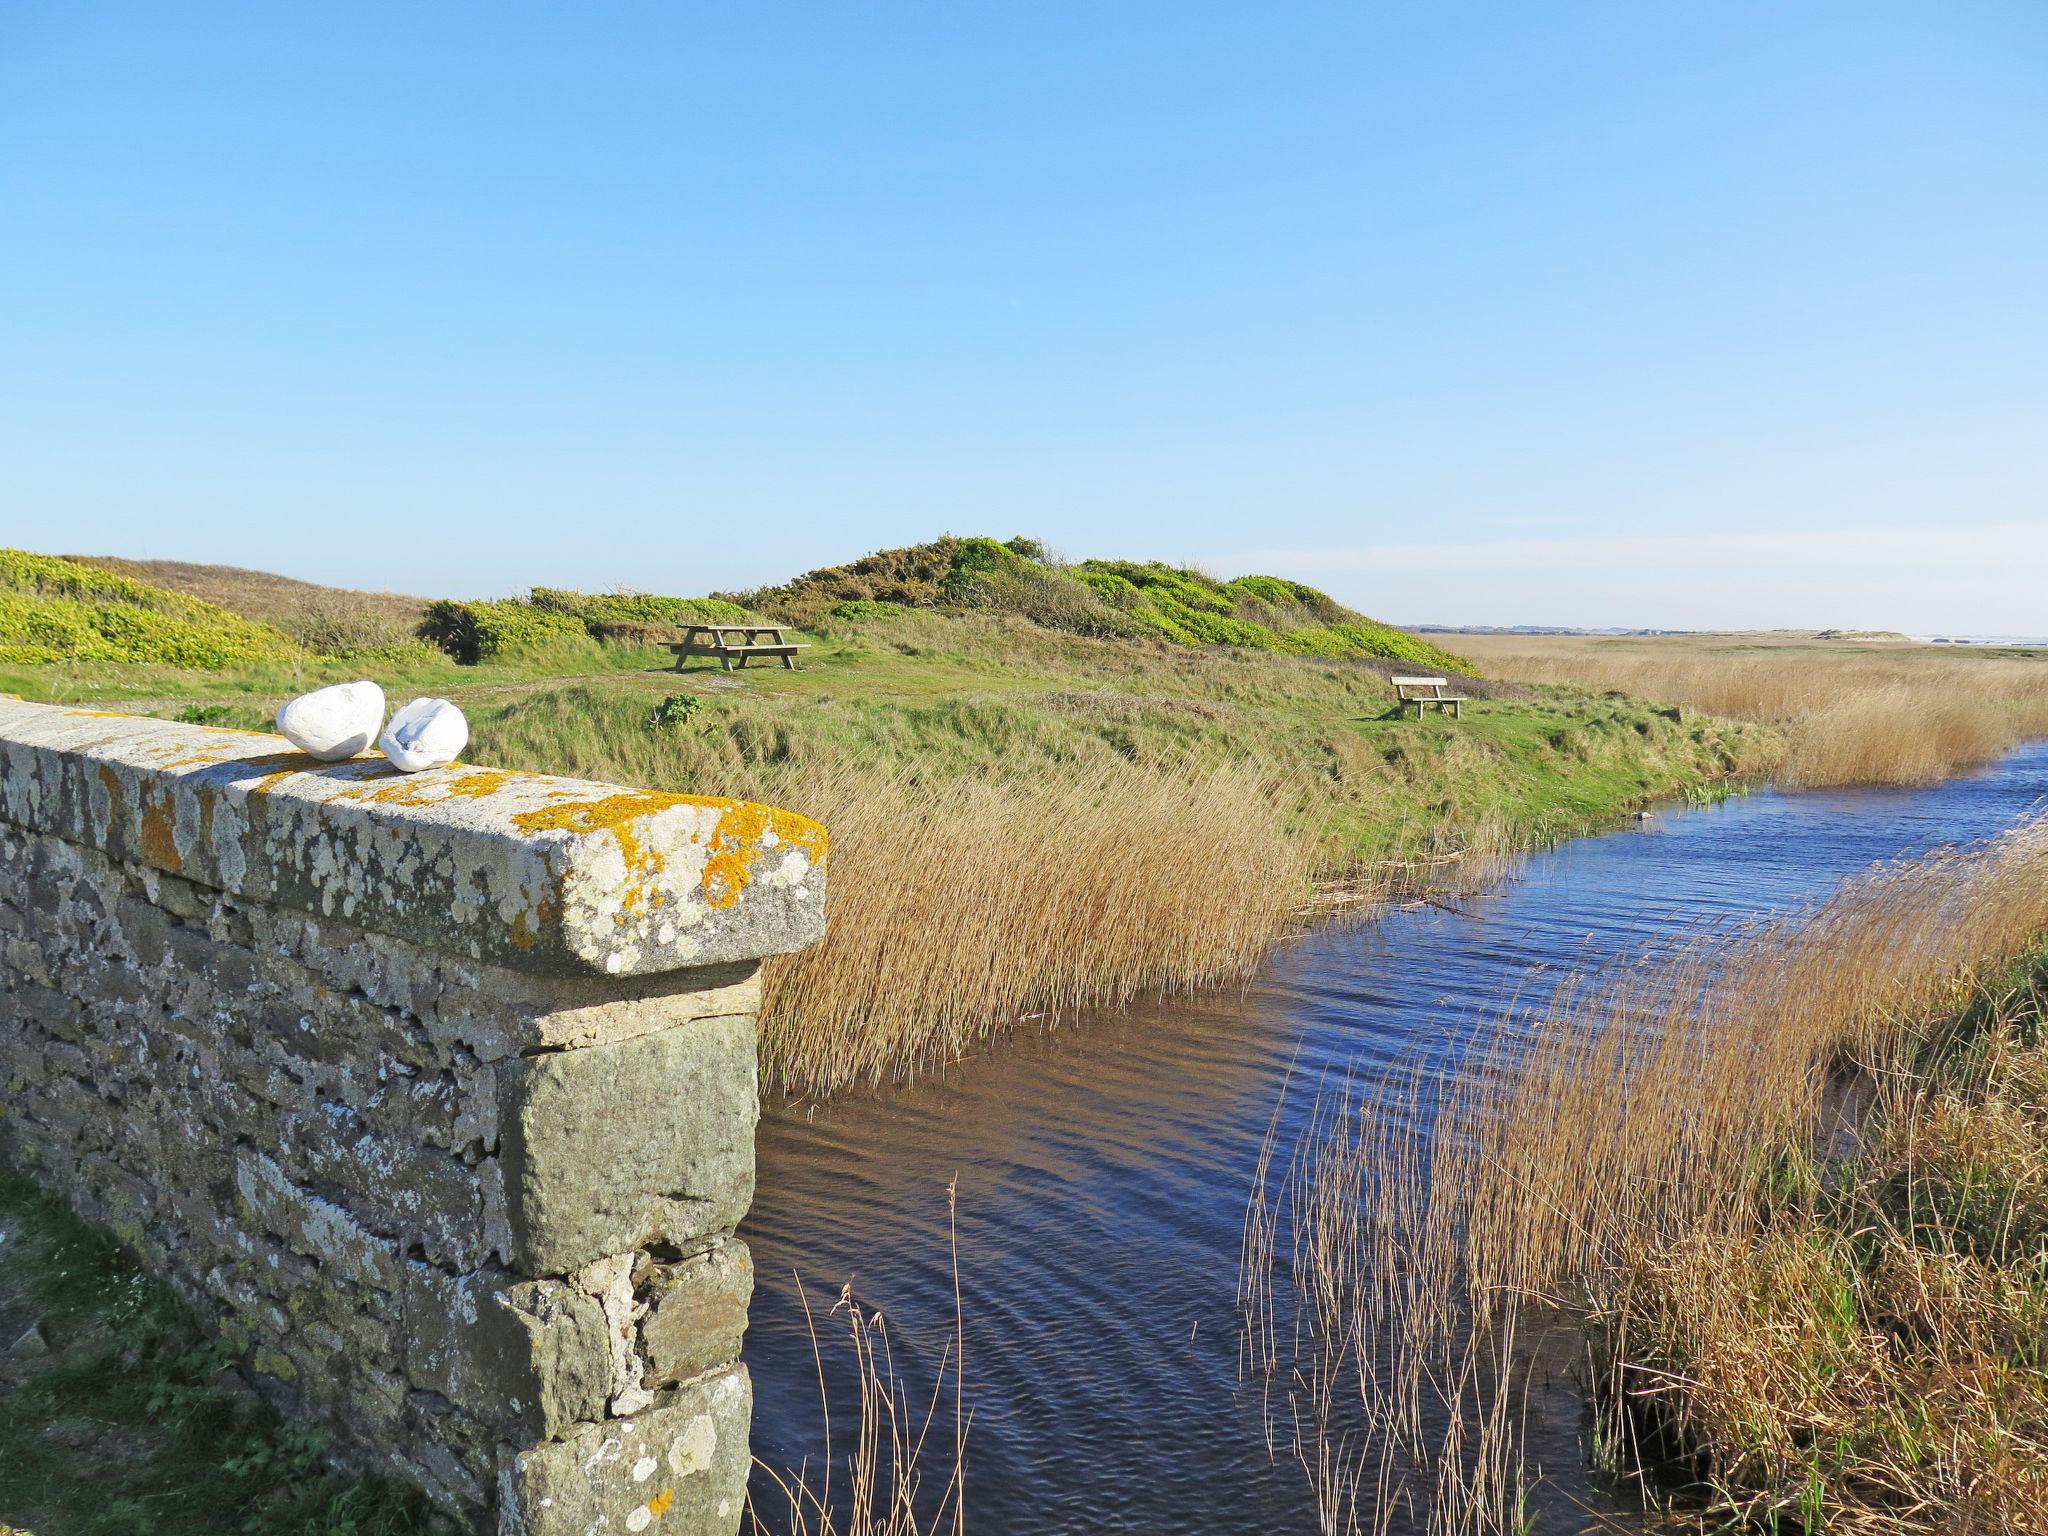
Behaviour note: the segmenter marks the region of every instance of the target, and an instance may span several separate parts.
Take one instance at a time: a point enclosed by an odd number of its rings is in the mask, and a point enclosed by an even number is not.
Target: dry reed
[[[2048,736],[2048,657],[1912,647],[1845,649],[1704,639],[1615,641],[1574,637],[1471,637],[1470,651],[1497,676],[1527,682],[1566,683],[1628,693],[1723,716],[1782,726],[1788,737],[1778,779],[1791,786],[1930,783],[1990,760],[2020,741]]]
[[[854,1445],[843,1461],[844,1480],[835,1496],[834,1474],[842,1465],[836,1453],[826,1355],[809,1298],[796,1280],[809,1331],[823,1417],[823,1440],[814,1487],[811,1465],[782,1471],[756,1459],[756,1464],[787,1507],[781,1536],[962,1536],[966,1528],[966,1451],[969,1421],[964,1399],[965,1334],[958,1258],[957,1181],[947,1187],[954,1302],[953,1335],[939,1361],[921,1412],[897,1368],[888,1325],[880,1309],[862,1307],[849,1281],[828,1315],[841,1324],[855,1392]],[[951,1469],[935,1498],[924,1493],[923,1462],[941,1418],[949,1372],[952,1378]],[[750,1528],[759,1536],[776,1529],[750,1493],[747,1510]]]
[[[1185,989],[1245,975],[1284,933],[1308,892],[1317,851],[1311,830],[1288,828],[1259,774],[1235,767],[1173,774],[1122,766],[1031,784],[965,778],[926,783],[908,774],[853,768],[768,787],[770,797],[805,808],[831,828],[834,867],[861,872],[858,894],[831,902],[823,941],[767,966],[762,1067],[771,1083],[826,1092],[953,1060],[1000,1028],[1024,1018],[1057,1019],[1149,989]]]
[[[1371,1085],[1325,1085],[1309,1130],[1278,1187],[1264,1169],[1247,1214],[1244,1271],[1246,1369],[1286,1396],[1292,1446],[1317,1492],[1326,1533],[1384,1530],[1407,1515],[1434,1532],[1519,1531],[1531,1480],[1520,1429],[1532,1345],[1556,1314],[1597,1320],[1595,1364],[1609,1382],[1627,1382],[1657,1296],[1670,1297],[1673,1273],[1727,1276],[1716,1257],[1752,1217],[1758,1174],[1821,1146],[1842,1108],[1845,1067],[1869,1083],[1907,1083],[1974,993],[2048,931],[2048,826],[2030,822],[1993,845],[1876,871],[1803,916],[1688,945],[1673,961],[1565,986],[1541,1012],[1503,1027],[1438,1102],[1423,1074]],[[1652,1458],[1634,1438],[1643,1401],[1632,1385],[1610,1396],[1602,1444],[1618,1471]],[[1664,1313],[1666,1336],[1699,1340],[1714,1311],[1682,1302]],[[2036,1457],[2048,1446],[2048,1428],[1992,1415],[1989,1423]],[[1871,1530],[1947,1528],[1894,1508]],[[1704,1409],[1676,1422],[1687,1450],[1703,1451],[1685,1432],[1709,1421]],[[1917,1474],[1932,1488],[1955,1471],[1939,1458]],[[1799,1511],[1780,1499],[1767,1512],[1796,1529]],[[2006,1513],[1978,1528],[2037,1531]],[[1856,1508],[1852,1495],[1828,1492],[1830,1516]],[[1747,1336],[1793,1326],[1768,1314]]]

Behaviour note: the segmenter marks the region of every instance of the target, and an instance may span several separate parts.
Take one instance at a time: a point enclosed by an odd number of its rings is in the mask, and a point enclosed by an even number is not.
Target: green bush
[[[702,708],[703,700],[698,696],[687,693],[678,693],[666,697],[650,711],[646,723],[649,730],[660,731],[684,726],[697,715]]]
[[[679,626],[705,622],[744,623],[755,616],[739,603],[716,598],[685,598],[634,593],[588,594],[562,589],[534,587],[527,601],[534,607],[580,619],[595,639],[614,626]]]
[[[472,665],[499,657],[507,652],[571,638],[587,638],[585,623],[573,616],[516,599],[476,601],[438,600],[428,605],[420,627],[420,636],[441,648],[461,664]]]
[[[136,662],[212,670],[299,655],[301,650],[288,635],[212,605],[69,560],[7,549],[0,551],[0,662],[38,664],[65,661]]]
[[[838,603],[830,611],[831,616],[838,619],[856,621],[895,618],[904,616],[913,611],[907,606],[899,603],[875,599],[853,599]]]

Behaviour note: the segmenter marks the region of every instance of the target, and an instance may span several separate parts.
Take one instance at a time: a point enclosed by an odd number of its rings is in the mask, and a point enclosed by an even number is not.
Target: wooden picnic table
[[[685,625],[682,640],[667,645],[676,657],[675,670],[681,672],[687,659],[696,656],[717,657],[727,673],[733,671],[735,660],[742,667],[755,656],[779,657],[787,670],[797,670],[795,652],[809,647],[803,644],[787,642],[784,637],[784,626],[751,624],[707,624]]]

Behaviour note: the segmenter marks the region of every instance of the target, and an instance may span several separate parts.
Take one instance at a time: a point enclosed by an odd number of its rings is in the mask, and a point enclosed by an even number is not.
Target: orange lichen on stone
[[[98,771],[98,777],[108,796],[109,806],[108,820],[109,828],[119,823],[122,802],[120,781],[112,766],[102,764]]]
[[[170,802],[167,798],[151,803],[146,799],[140,817],[142,850],[149,863],[173,873],[182,872],[183,859],[177,848],[174,833],[174,813]]]
[[[660,1494],[648,1502],[647,1507],[653,1517],[659,1518],[666,1513],[673,1503],[674,1497],[673,1487],[662,1489]]]
[[[578,834],[609,833],[617,842],[626,864],[627,886],[620,899],[627,910],[635,910],[646,900],[646,883],[664,871],[665,859],[659,850],[645,847],[634,828],[640,819],[684,803],[684,797],[653,791],[625,791],[593,802],[567,803],[524,812],[513,817],[513,824],[523,832],[565,831]]]
[[[129,713],[112,711],[72,710],[67,710],[63,712],[69,716],[83,718],[105,718],[133,720],[143,718]]]

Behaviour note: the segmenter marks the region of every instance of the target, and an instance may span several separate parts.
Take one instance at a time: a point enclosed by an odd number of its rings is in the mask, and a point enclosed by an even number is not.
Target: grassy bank
[[[1596,1326],[1609,1412],[1659,1454],[1655,1485],[1755,1526],[1880,1534],[1906,1529],[2037,1532],[2048,1528],[2048,1038],[2048,951],[2038,951],[2007,974],[1981,979],[1968,1003],[1926,1036],[1906,1070],[1878,1076],[1854,1156],[1832,1160],[1792,1144],[1665,1244],[1633,1243],[1623,1255]]]
[[[50,1536],[453,1536],[411,1493],[335,1473],[322,1464],[325,1440],[318,1432],[284,1423],[259,1402],[231,1369],[234,1351],[204,1336],[168,1289],[141,1273],[111,1236],[77,1222],[59,1203],[14,1175],[0,1173],[0,1522]]]
[[[1574,1353],[1591,1364],[1604,1464],[1645,1493],[1784,1531],[2038,1531],[2048,1442],[2041,1321],[2048,1315],[2048,1224],[2043,1224],[2039,948],[2048,927],[2048,828],[2034,823],[1981,852],[1942,854],[1853,883],[1816,911],[1587,986],[1567,988],[1458,1087],[1442,1116],[1417,1131],[1401,1089],[1330,1103],[1287,1179],[1256,1191],[1247,1227],[1248,1336],[1256,1366],[1306,1382],[1299,1446],[1337,1530],[1364,1529],[1384,1489],[1407,1487],[1439,1530],[1515,1530],[1529,1489],[1519,1407],[1554,1361],[1557,1319],[1586,1328]]]
[[[833,832],[831,923],[824,943],[771,969],[762,1056],[770,1081],[790,1089],[834,1089],[953,1059],[993,1029],[1166,988],[1239,977],[1331,890],[1360,899],[1510,852],[1603,826],[1650,798],[1711,790],[1770,761],[1773,733],[1578,692],[1536,698],[1477,682],[1464,720],[1398,718],[1386,674],[1400,664],[1074,634],[1003,613],[912,613],[819,621],[801,671],[669,672],[666,651],[572,634],[467,668],[436,658],[374,670],[393,696],[429,691],[455,699],[472,718],[474,760],[680,790],[764,799],[819,817]],[[0,668],[0,689],[258,727],[295,688],[356,673],[348,662],[313,661],[207,673],[101,664]]]
[[[1930,783],[1991,760],[2021,741],[2048,737],[2048,651],[1983,650],[1882,640],[1757,634],[1650,637],[1460,635],[1454,641],[1498,677],[1616,691],[1739,719],[1768,723],[1784,732],[1785,752],[1773,775],[1788,786]]]

